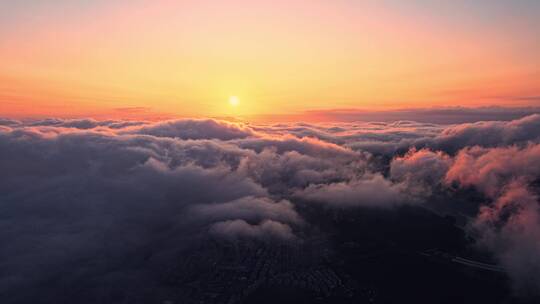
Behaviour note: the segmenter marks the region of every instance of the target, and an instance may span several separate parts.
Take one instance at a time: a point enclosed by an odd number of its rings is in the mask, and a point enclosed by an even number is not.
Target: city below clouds
[[[359,304],[445,304],[540,304],[540,0],[361,0],[227,0],[93,0],[0,0],[0,304]]]
[[[488,252],[509,277],[513,289],[536,297],[540,280],[540,114],[530,114],[512,120],[482,121],[450,125],[416,121],[317,123],[243,124],[210,119],[185,119],[154,122],[92,119],[0,120],[0,166],[3,176],[0,185],[0,292],[7,303],[42,303],[44,296],[60,303],[79,293],[87,294],[79,303],[114,302],[115,291],[142,299],[146,289],[165,290],[153,277],[166,265],[172,265],[198,241],[208,239],[226,242],[253,241],[292,246],[305,243],[323,230],[310,214],[315,210],[379,210],[389,215],[405,205],[465,219],[460,226],[473,241],[472,248]],[[494,114],[509,118],[515,115],[496,110]]]

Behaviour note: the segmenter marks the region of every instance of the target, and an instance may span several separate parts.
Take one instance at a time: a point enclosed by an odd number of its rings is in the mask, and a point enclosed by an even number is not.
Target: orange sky
[[[300,113],[314,109],[359,108],[369,109],[443,106],[540,105],[540,6],[537,1],[454,1],[448,4],[435,3],[441,1],[353,1],[347,0],[325,1],[318,0],[276,1],[190,1],[102,1],[63,0],[51,1],[26,0],[19,3],[0,2],[0,116],[26,117],[39,116],[75,117],[80,116],[111,117],[136,116],[243,116]],[[228,102],[230,96],[238,96],[240,104],[232,107]]]

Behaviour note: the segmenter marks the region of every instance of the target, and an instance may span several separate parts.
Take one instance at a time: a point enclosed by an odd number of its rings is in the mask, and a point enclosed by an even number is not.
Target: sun
[[[229,104],[234,107],[238,106],[240,102],[239,98],[236,96],[230,96],[229,99]]]

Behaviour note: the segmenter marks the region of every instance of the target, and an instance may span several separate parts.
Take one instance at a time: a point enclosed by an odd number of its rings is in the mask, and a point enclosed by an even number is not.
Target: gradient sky
[[[177,1],[153,0],[86,1],[82,0],[0,0],[0,115],[18,117],[43,116],[119,116],[145,114],[184,116],[236,116],[299,113],[310,110],[345,108],[375,109],[444,106],[529,106],[540,105],[540,0],[424,1],[281,0],[267,1],[242,0],[224,1],[189,0]],[[240,99],[240,105],[232,108],[227,101],[233,95]]]

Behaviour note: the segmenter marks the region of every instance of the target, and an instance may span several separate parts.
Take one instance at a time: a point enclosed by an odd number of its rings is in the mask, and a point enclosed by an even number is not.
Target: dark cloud
[[[477,217],[471,226],[478,239],[478,244],[494,252],[501,265],[507,270],[517,288],[524,294],[538,292],[540,287],[540,212],[539,197],[531,192],[526,184],[519,181],[513,181],[504,187],[501,194],[492,204],[482,207]]]
[[[156,257],[156,261],[149,260],[148,265],[165,265],[174,261],[158,257],[166,253],[182,251],[189,240],[212,224],[210,216],[194,216],[188,209],[196,204],[219,204],[246,197],[267,195],[265,189],[223,162],[203,159],[208,154],[190,155],[182,144],[172,139],[145,136],[113,135],[86,131],[45,133],[29,128],[0,133],[0,167],[3,173],[0,194],[2,215],[0,219],[0,267],[2,271],[0,293],[14,296],[13,301],[26,296],[16,292],[25,286],[30,287],[38,295],[45,296],[59,288],[76,288],[79,280],[85,281],[86,288],[94,288],[93,294],[98,294],[110,275],[117,273],[127,277],[118,280],[124,284],[152,277],[152,266],[142,271],[135,266],[121,261],[127,257],[137,260],[147,256]],[[264,210],[255,209],[252,214],[233,214],[232,220],[250,219],[258,212]],[[40,291],[41,282],[53,279],[55,285]],[[207,164],[215,161],[213,166],[198,166],[197,161]],[[96,278],[96,282],[90,283],[90,278]],[[93,298],[89,297],[85,302],[92,302]],[[260,219],[265,220],[264,214],[260,214]],[[284,208],[283,212],[294,212]],[[30,292],[29,299],[35,299]]]
[[[417,141],[426,141],[437,136],[445,129],[445,126],[407,121],[398,121],[394,122],[375,122],[335,123],[308,124],[304,123],[290,124],[291,125],[284,124],[256,127],[254,129],[266,134],[282,136],[292,135],[302,138],[315,138],[321,141],[338,145],[357,151],[368,151],[372,153],[379,154],[392,155],[401,149],[407,149]]]
[[[340,182],[324,184],[312,184],[296,193],[296,197],[300,198],[307,201],[323,203],[327,205],[341,208],[346,207],[356,207],[361,206],[365,207],[386,208],[405,203],[411,203],[415,201],[410,198],[408,198],[404,192],[404,186],[401,184],[395,184],[386,179],[379,174],[367,175],[359,179],[355,179],[345,182]]]
[[[91,129],[99,127],[106,127],[114,129],[119,129],[131,126],[135,126],[145,124],[141,121],[112,120],[104,120],[104,121],[92,119],[61,119],[51,118],[42,120],[32,121],[25,124],[27,126],[37,126],[46,127],[44,126],[57,127],[71,128],[80,129]]]
[[[536,142],[540,141],[540,114],[534,114],[510,121],[484,121],[454,125],[439,125],[428,123],[420,123],[408,121],[369,123],[345,123],[323,124],[317,127],[311,125],[306,132],[306,126],[291,125],[270,128],[270,132],[281,134],[293,134],[300,137],[305,136],[315,137],[323,141],[330,142],[358,151],[367,151],[371,153],[391,156],[407,152],[410,147],[414,147],[418,149],[427,148],[434,150],[441,150],[452,154],[463,148],[472,146],[495,147],[502,147],[515,144],[524,145],[531,141]]]
[[[21,122],[17,120],[10,119],[0,118],[0,126],[8,126],[17,125],[21,124]]]
[[[490,196],[496,196],[500,189],[514,180],[521,179],[529,183],[534,181],[540,177],[540,144],[531,144],[521,148],[516,146],[493,148],[472,147],[463,149],[458,153],[454,159],[454,163],[445,176],[447,182],[457,182],[461,185],[466,186],[474,186]]]
[[[229,123],[224,121],[218,121],[209,119],[195,120],[185,119],[187,120],[176,120],[168,121],[147,125],[132,131],[134,134],[145,134],[160,137],[168,137],[184,139],[215,139],[228,140],[238,138],[245,138],[252,135],[251,129],[238,124]]]
[[[469,123],[481,121],[506,121],[518,119],[532,114],[536,114],[540,113],[540,108],[536,107],[526,107],[522,108],[510,107],[481,107],[477,108],[455,107],[447,108],[427,108],[380,111],[359,110],[349,109],[342,109],[306,112],[306,115],[311,116],[319,120],[340,121],[381,121],[390,122],[394,121],[407,120],[425,123],[444,124],[454,124]]]
[[[295,210],[292,204],[286,200],[276,202],[266,197],[255,197],[250,196],[223,203],[201,204],[196,205],[193,209],[194,216],[203,217],[210,221],[221,221],[233,219],[242,219],[251,222],[261,222],[265,220],[270,220],[278,222],[297,224],[301,224],[302,220]]]
[[[160,267],[171,264],[193,239],[208,235],[227,239],[250,238],[291,241],[297,239],[296,232],[305,224],[292,203],[275,195],[285,196],[287,187],[302,187],[313,181],[337,180],[347,178],[352,173],[343,165],[363,161],[354,159],[358,154],[342,147],[313,139],[257,135],[249,128],[211,120],[180,121],[160,123],[145,123],[141,126],[127,124],[120,128],[114,128],[118,122],[46,120],[13,127],[3,127],[0,131],[0,164],[3,174],[0,192],[2,216],[0,220],[0,266],[2,273],[0,280],[0,293],[9,295],[8,303],[54,295],[48,293],[61,289],[90,288],[95,296],[114,278],[118,287],[137,293],[130,284],[142,284],[149,287]],[[31,288],[33,293],[24,295],[15,291],[25,287]],[[141,269],[136,265],[146,259],[145,268]],[[49,280],[53,283],[46,288],[41,282]],[[83,301],[90,302],[97,299],[90,296]],[[124,261],[128,257],[134,264]]]
[[[301,242],[304,232],[317,224],[308,220],[300,207],[306,204],[315,208],[387,209],[406,204],[436,208],[430,201],[435,197],[451,210],[460,191],[474,191],[481,195],[480,207],[470,214],[467,231],[477,240],[477,245],[489,249],[508,272],[518,288],[535,289],[540,278],[540,232],[537,182],[540,178],[540,115],[532,115],[511,121],[496,121],[449,125],[403,120],[392,122],[348,122],[342,123],[251,125],[213,120],[175,120],[159,122],[84,119],[72,120],[53,119],[21,122],[2,122],[0,128],[0,168],[3,176],[0,185],[0,294],[5,294],[9,304],[57,296],[58,290],[73,290],[66,297],[85,291],[87,303],[101,302],[97,297],[112,284],[117,288],[136,293],[155,288],[154,278],[167,265],[174,264],[183,251],[197,240],[214,238],[232,241],[254,239],[272,242]],[[17,290],[31,290],[26,295]]]
[[[414,183],[420,183],[424,185],[435,186],[443,179],[452,163],[452,159],[446,154],[440,151],[432,151],[427,149],[417,150],[413,148],[406,154],[402,157],[395,157],[390,164],[390,175],[392,179],[400,181],[407,181],[409,184]]]
[[[435,149],[453,152],[465,147],[472,146],[495,147],[506,146],[516,144],[525,144],[530,141],[538,142],[540,139],[540,114],[535,114],[515,120],[506,122],[502,121],[489,121],[458,125],[449,127],[445,129],[438,135],[434,138],[425,141],[425,145]]]
[[[539,191],[537,183],[540,178],[540,144],[531,143],[523,147],[513,145],[504,147],[486,148],[477,146],[464,148],[453,157],[441,152],[434,152],[427,150],[411,150],[406,156],[392,160],[392,176],[399,179],[411,179],[433,185],[442,184],[449,188],[457,187],[465,189],[473,188],[484,195],[485,200],[469,227],[470,231],[478,240],[477,244],[490,250],[511,276],[516,287],[527,291],[538,290],[540,278],[540,200],[535,192]],[[509,123],[513,125],[520,124],[521,120]]]

